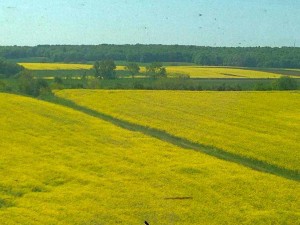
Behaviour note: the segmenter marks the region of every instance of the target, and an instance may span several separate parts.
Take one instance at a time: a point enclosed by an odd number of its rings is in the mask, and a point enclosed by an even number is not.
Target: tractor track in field
[[[43,99],[43,100],[60,105],[71,108],[75,110],[111,123],[117,126],[131,131],[140,132],[146,135],[169,143],[178,146],[182,148],[196,151],[201,152],[206,154],[226,161],[233,162],[246,167],[250,168],[254,170],[271,174],[282,177],[287,179],[296,181],[300,182],[300,175],[298,171],[295,171],[284,168],[255,159],[251,158],[228,152],[222,149],[193,142],[188,140],[168,133],[162,130],[141,125],[122,120],[86,107],[79,105],[72,101],[62,98],[54,96]]]

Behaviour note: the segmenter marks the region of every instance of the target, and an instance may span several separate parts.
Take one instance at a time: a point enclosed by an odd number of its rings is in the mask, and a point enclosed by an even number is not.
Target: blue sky
[[[294,0],[158,0],[44,0],[0,0],[0,45],[27,45],[50,44],[100,44],[104,43],[115,44],[178,44],[208,46],[292,46],[300,46],[300,0]]]

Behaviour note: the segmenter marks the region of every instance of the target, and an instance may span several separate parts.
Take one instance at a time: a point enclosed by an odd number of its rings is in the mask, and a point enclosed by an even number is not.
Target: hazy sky
[[[0,45],[27,45],[50,44],[100,44],[104,43],[115,44],[134,44],[138,43],[147,44],[179,44],[209,46],[293,46],[296,42],[296,46],[300,46],[300,0],[0,0]]]

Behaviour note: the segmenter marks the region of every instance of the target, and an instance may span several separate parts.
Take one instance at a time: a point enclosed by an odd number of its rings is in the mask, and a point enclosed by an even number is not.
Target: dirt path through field
[[[44,99],[45,100],[57,104],[71,108],[97,118],[104,120],[113,124],[117,126],[131,131],[140,132],[144,134],[186,149],[198,151],[220,159],[236,163],[243,166],[259,171],[279,176],[291,180],[300,181],[300,176],[299,172],[292,171],[284,168],[279,167],[275,165],[269,164],[265,162],[250,158],[236,154],[228,152],[222,149],[193,142],[186,139],[175,136],[161,130],[132,123],[122,120],[116,118],[111,116],[79,105],[69,100],[55,96],[50,98]]]

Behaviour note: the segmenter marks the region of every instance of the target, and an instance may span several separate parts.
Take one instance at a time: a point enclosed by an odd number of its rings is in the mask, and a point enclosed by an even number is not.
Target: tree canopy
[[[300,68],[300,47],[283,47],[279,48],[263,47],[215,47],[195,46],[173,45],[113,45],[103,44],[101,45],[41,45],[33,47],[5,46],[0,47],[0,57],[13,60],[20,59],[23,61],[30,61],[35,60],[39,62],[76,62],[99,61],[109,59],[121,61],[150,63],[153,62],[182,62],[195,63],[200,65],[219,66],[263,67],[290,68]]]
[[[42,94],[50,94],[51,92],[51,90],[48,83],[45,79],[35,79],[32,74],[28,71],[27,72],[26,70],[21,72],[18,78],[19,89],[19,93],[20,92],[24,94],[29,95],[36,97]]]
[[[133,62],[130,62],[132,63],[128,63],[125,67],[125,71],[126,69],[131,75],[133,79],[134,77],[134,76],[140,72],[140,68],[138,64]]]
[[[166,69],[163,67],[162,63],[156,62],[152,63],[150,65],[146,66],[146,73],[151,77],[155,78],[166,77],[167,75]]]
[[[0,75],[7,77],[12,76],[20,72],[24,69],[23,67],[15,63],[8,62],[3,60],[0,60]]]
[[[116,66],[113,60],[102,60],[101,62],[97,61],[95,62],[93,67],[95,71],[95,77],[103,79],[112,79],[116,78],[116,74],[115,72]]]

